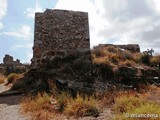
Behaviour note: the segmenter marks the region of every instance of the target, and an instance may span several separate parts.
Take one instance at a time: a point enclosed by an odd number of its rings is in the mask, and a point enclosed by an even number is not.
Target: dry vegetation
[[[141,59],[142,55],[141,53],[131,53],[130,51],[126,50],[121,50],[120,48],[116,48],[111,46],[111,47],[102,48],[98,48],[98,47],[93,49],[92,52],[93,62],[96,64],[102,64],[107,66],[108,67],[115,68],[119,66],[126,66],[130,67],[134,66],[134,67],[138,65],[138,66],[142,65]]]
[[[32,119],[35,120],[48,120],[54,112],[52,109],[52,107],[50,103],[50,101],[51,97],[47,94],[46,93],[42,93],[41,95],[39,92],[37,96],[32,96],[30,95],[23,99],[21,103],[21,107],[23,108],[23,111],[21,112],[25,113],[29,113],[27,112],[31,113]]]
[[[23,74],[20,74],[12,73],[8,75],[7,80],[8,83],[7,84],[15,83],[17,80],[23,77]]]
[[[98,93],[96,95],[88,97],[89,96],[82,96],[78,94],[76,98],[72,98],[68,93],[62,93],[54,97],[52,95],[48,95],[47,93],[40,94],[40,93],[36,96],[31,96],[31,95],[22,100],[21,105],[24,114],[29,113],[30,113],[32,117],[32,119],[37,120],[42,120],[57,119],[57,116],[67,116],[69,117],[74,116],[75,118],[87,116],[99,116],[99,113],[103,111],[106,107],[110,107],[114,114],[114,117],[111,119],[118,120],[152,120],[152,118],[146,118],[140,117],[142,118],[137,118],[125,117],[126,113],[130,114],[160,114],[160,104],[148,99],[149,94],[148,93],[144,93],[140,94],[136,91],[132,90],[124,91],[109,91],[102,94]],[[150,91],[159,89],[157,87],[152,85],[153,86],[148,86],[150,90]],[[66,117],[62,118],[63,119]]]
[[[40,93],[36,96],[29,96],[22,100],[21,104],[22,110],[23,108],[23,113],[31,113],[32,118],[35,120],[41,120],[43,117],[43,120],[47,120],[56,117],[55,114],[62,114],[67,116],[71,116],[80,117],[94,115],[99,115],[99,111],[96,104],[97,102],[95,98],[91,97],[87,97],[87,96],[84,98],[78,94],[76,98],[68,97],[70,96],[66,93],[63,93],[59,95],[58,94],[56,98],[45,93],[41,94]]]
[[[6,78],[7,79],[4,75],[0,74],[0,84],[5,82]]]
[[[144,116],[137,118],[139,117],[132,117],[130,116],[126,117],[126,114],[130,115],[135,114],[141,115],[142,114],[155,114],[159,115],[160,113],[160,105],[156,103],[142,99],[143,98],[138,98],[135,96],[122,96],[124,97],[117,98],[115,102],[114,108],[113,108],[116,114],[115,119],[116,120],[150,120],[154,119],[154,120],[157,118],[155,117],[142,117]]]
[[[144,113],[152,114],[152,113],[156,114],[160,114],[160,105],[152,101],[147,101],[147,96],[146,92],[157,89],[157,87],[153,85],[148,84],[138,83],[139,92],[133,89],[127,90],[123,90],[116,88],[112,91],[108,91],[101,93],[95,93],[94,97],[92,96],[78,95],[74,98],[68,93],[63,92],[59,94],[56,93],[49,95],[45,93],[41,94],[40,93],[36,96],[30,96],[26,98],[22,101],[21,106],[25,114],[26,113],[30,112],[34,120],[42,120],[40,119],[47,120],[55,117],[58,115],[72,116],[76,117],[91,116],[98,116],[100,112],[104,110],[106,106],[113,107],[112,109],[116,118],[112,119],[119,120],[132,120],[130,119],[137,120],[149,120],[152,118],[128,118],[124,115],[127,113],[132,114],[146,114]],[[147,59],[153,65],[159,64],[159,55],[149,58],[141,53],[132,53],[128,51],[117,48],[111,47],[107,48],[96,48],[92,50],[92,56],[93,64],[100,65],[104,66],[113,70],[118,68],[119,66],[136,67],[140,66],[144,68],[149,67]],[[64,75],[64,71],[67,71],[65,74],[68,75],[68,71],[72,73],[79,73],[79,65],[83,74],[85,65],[86,67],[88,64],[84,65],[80,59],[72,61],[72,56],[64,60],[59,60],[57,65],[52,64],[57,62],[52,62],[47,65],[46,70],[50,70],[55,67],[59,68],[59,65],[63,66],[62,73]],[[10,81],[14,81],[14,77],[10,77]],[[69,66],[70,60],[72,62],[72,66]],[[68,59],[69,63],[67,65],[66,62]],[[71,69],[68,69],[68,65],[69,67]],[[15,74],[11,76],[16,76]],[[85,71],[88,71],[89,67],[88,69]]]
[[[97,116],[99,115],[99,111],[96,105],[97,103],[96,99],[93,97],[87,97],[87,96],[83,98],[84,97],[82,97],[78,94],[76,98],[75,99],[71,98],[68,102],[68,103],[64,112],[66,115],[71,116],[81,117],[86,116]]]

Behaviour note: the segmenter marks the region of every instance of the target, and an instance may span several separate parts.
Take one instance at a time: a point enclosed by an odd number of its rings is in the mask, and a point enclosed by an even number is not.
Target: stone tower
[[[33,57],[31,61],[32,61],[32,67],[37,67],[42,64],[43,64],[43,61],[47,58],[51,59],[58,55],[63,56],[67,54],[71,53],[77,50],[83,50],[90,49],[89,30],[88,17],[88,13],[84,12],[79,12],[64,10],[54,10],[48,9],[43,13],[36,13],[35,16],[35,25],[34,38]]]

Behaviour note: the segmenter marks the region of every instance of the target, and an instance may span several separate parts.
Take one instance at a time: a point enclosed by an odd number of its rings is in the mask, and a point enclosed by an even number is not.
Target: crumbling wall
[[[134,53],[136,52],[140,52],[140,48],[138,44],[134,44],[120,45],[106,44],[99,44],[98,47],[105,47],[112,46],[120,48],[126,50],[128,50]]]
[[[3,57],[3,62],[5,66],[12,66],[13,67],[21,64],[19,59],[18,58],[15,62],[13,59],[13,56],[11,56],[7,54],[6,54],[4,58]]]
[[[88,15],[88,13],[82,12],[78,12],[63,10],[52,10],[48,9],[43,13],[36,13],[35,16],[35,26],[34,45],[33,50],[32,67],[37,67],[44,63],[46,58],[47,59],[52,59],[56,56],[63,56],[67,54],[71,53],[77,50],[83,50],[90,49],[89,34]]]

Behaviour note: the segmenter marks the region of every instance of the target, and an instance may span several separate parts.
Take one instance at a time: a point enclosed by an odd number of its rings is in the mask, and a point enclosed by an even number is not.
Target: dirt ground
[[[21,112],[20,104],[19,104],[21,100],[24,96],[22,95],[14,95],[10,96],[6,96],[0,97],[0,120],[29,120],[32,118],[30,118],[28,114],[28,116],[24,116]],[[105,109],[103,113],[101,113],[99,117],[95,118],[96,117],[88,117],[78,118],[78,119],[79,120],[111,120],[111,110],[108,108]],[[57,117],[53,119],[56,120],[77,120],[77,119],[73,118],[68,118],[64,116],[58,116],[57,114]],[[9,87],[7,87],[3,84],[0,84],[0,93],[9,89]]]
[[[19,106],[20,100],[24,97],[21,95],[18,95],[14,96],[6,96],[0,97],[0,120],[29,120],[29,117],[27,116],[22,115],[20,112],[20,104]],[[4,83],[2,84],[0,84],[0,93],[9,89],[9,87],[5,86]]]
[[[24,96],[22,95],[12,95],[10,96],[6,96],[0,97],[0,120],[29,120],[31,119],[28,114],[26,117],[25,115],[21,114],[21,111],[20,104],[19,104],[21,100]],[[100,112],[100,116],[96,118],[94,117],[88,117],[78,118],[78,120],[111,120],[113,115],[112,110],[111,112],[111,108],[106,108],[101,114]],[[158,103],[160,103],[160,88],[156,88],[158,89],[151,90],[146,93],[145,93],[148,99],[154,101]],[[74,118],[68,118],[64,116],[59,116],[59,118],[57,114],[57,118],[56,116],[55,120],[77,120]],[[9,89],[9,87],[6,87],[3,82],[3,84],[0,84],[0,93]]]

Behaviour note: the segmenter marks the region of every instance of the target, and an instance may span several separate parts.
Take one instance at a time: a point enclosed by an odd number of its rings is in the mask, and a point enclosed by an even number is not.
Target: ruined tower
[[[58,55],[62,56],[73,52],[77,50],[85,50],[90,48],[89,33],[88,14],[89,13],[83,12],[79,12],[64,10],[54,10],[48,9],[43,13],[36,13],[35,16],[35,24],[34,39],[33,54],[32,63],[32,67],[37,67],[42,64],[43,64],[43,61],[47,58],[51,59]]]

